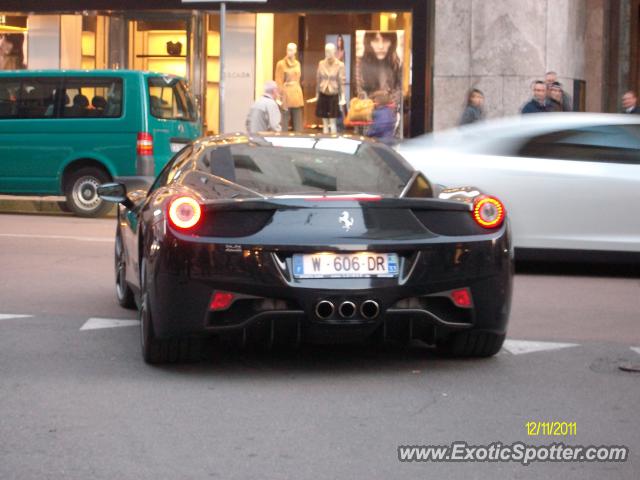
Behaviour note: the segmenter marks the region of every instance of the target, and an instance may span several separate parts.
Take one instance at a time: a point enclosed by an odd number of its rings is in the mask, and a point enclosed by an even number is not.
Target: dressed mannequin
[[[336,58],[336,46],[331,43],[325,44],[325,59],[320,61],[318,65],[317,75],[316,97],[308,102],[316,101],[316,115],[322,119],[323,123],[323,133],[337,133],[337,117],[339,116],[340,106],[346,105],[345,94],[345,87],[346,79],[344,63]]]
[[[287,45],[286,56],[276,64],[275,79],[281,93],[281,97],[283,113],[282,131],[287,131],[289,127],[289,118],[292,118],[293,128],[294,131],[303,131],[303,113],[304,101],[302,89],[300,84],[301,72],[300,62],[296,59],[297,50],[297,46],[294,42]]]

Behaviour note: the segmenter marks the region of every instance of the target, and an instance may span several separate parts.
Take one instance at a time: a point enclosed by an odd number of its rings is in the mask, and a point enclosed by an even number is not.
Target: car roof
[[[196,143],[208,147],[248,143],[258,146],[270,147],[313,148],[319,141],[338,145],[342,143],[346,145],[350,143],[354,145],[367,144],[376,144],[377,146],[386,147],[385,145],[375,140],[364,136],[345,134],[324,134],[289,132],[262,132],[254,134],[249,134],[240,132],[207,136],[199,139]]]
[[[575,112],[556,112],[521,115],[488,120],[472,124],[423,135],[406,141],[398,150],[427,146],[434,147],[444,147],[465,150],[473,145],[488,143],[511,137],[518,137],[539,135],[556,130],[606,125],[621,125],[640,124],[640,115],[626,114],[593,113]]]
[[[363,142],[375,143],[375,140],[361,135],[337,134],[313,133],[287,132],[262,132],[256,133],[234,132],[232,133],[224,133],[217,135],[209,135],[200,139],[201,142],[205,142],[209,144],[213,144],[217,143],[222,145],[230,143],[249,143],[247,142],[271,143],[275,141],[289,138],[294,139],[309,139],[332,138],[337,139],[341,138]]]

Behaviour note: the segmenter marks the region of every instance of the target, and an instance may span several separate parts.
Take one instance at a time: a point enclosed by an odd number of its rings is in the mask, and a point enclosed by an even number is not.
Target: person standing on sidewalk
[[[565,111],[563,104],[563,92],[561,84],[558,82],[554,82],[549,86],[547,86],[548,95],[547,100],[547,110],[551,112],[561,112]]]
[[[532,88],[533,96],[531,100],[524,105],[521,111],[522,114],[539,113],[548,111],[547,106],[547,99],[546,101],[547,90],[546,86],[544,82],[540,80],[537,80],[532,83]]]
[[[484,117],[484,112],[483,108],[484,102],[484,94],[478,89],[475,88],[470,90],[467,96],[467,103],[459,123],[460,126],[473,123],[482,120]]]
[[[623,113],[636,114],[640,114],[640,108],[638,107],[638,103],[637,96],[635,92],[629,89],[622,97],[622,101]]]
[[[557,73],[554,71],[550,71],[545,74],[545,81],[547,88],[548,96],[551,92],[551,86],[555,83],[559,84],[558,79]],[[571,96],[562,89],[562,112],[568,112],[573,111],[572,104],[572,100]]]
[[[374,138],[387,145],[393,145],[397,142],[394,136],[396,121],[395,105],[390,96],[386,91],[381,90],[373,93],[372,97],[375,106],[372,117],[372,123],[367,132],[368,136]]]
[[[281,132],[281,114],[280,109],[276,101],[278,97],[278,87],[275,81],[267,81],[264,86],[264,92],[263,96],[256,100],[251,108],[246,121],[246,128],[248,133],[267,132],[265,131],[277,132]]]

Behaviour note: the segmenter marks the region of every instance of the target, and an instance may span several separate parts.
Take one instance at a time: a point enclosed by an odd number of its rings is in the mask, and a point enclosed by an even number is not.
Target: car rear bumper
[[[430,341],[461,329],[480,329],[503,334],[506,330],[511,303],[513,259],[507,228],[491,239],[452,243],[440,242],[401,251],[401,275],[397,278],[367,279],[296,279],[289,275],[290,256],[265,247],[191,243],[187,245],[173,239],[165,242],[149,259],[153,277],[148,288],[155,335],[161,338],[190,334],[239,335],[245,338],[257,335],[270,339],[282,336],[291,340],[321,343],[351,342],[378,336],[383,339],[400,338],[414,338]],[[236,299],[227,310],[212,311],[209,304],[215,291],[232,292]],[[451,291],[465,289],[470,293],[471,305],[457,306],[451,296]],[[368,300],[376,301],[380,312],[372,318],[366,318],[361,311],[362,303]],[[319,318],[316,309],[319,301],[330,301],[337,309],[326,318]],[[356,312],[351,318],[340,317],[337,307],[344,302],[353,302]]]

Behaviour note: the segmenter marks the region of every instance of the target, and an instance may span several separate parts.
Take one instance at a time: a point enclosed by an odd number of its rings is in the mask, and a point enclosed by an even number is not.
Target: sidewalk
[[[66,197],[60,196],[47,196],[43,197],[37,196],[28,196],[0,195],[0,213],[36,213],[54,215],[74,216],[71,212],[64,210],[60,207],[60,203],[64,203]],[[115,216],[115,206],[107,216],[111,217]]]

